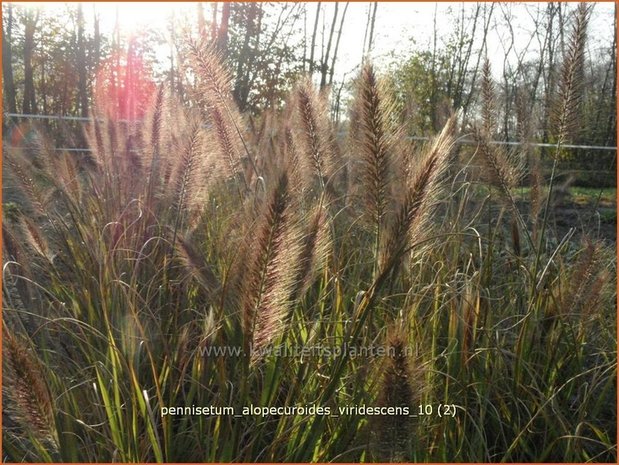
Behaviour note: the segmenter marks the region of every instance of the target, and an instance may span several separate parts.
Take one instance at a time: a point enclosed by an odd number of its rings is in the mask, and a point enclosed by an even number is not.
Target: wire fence
[[[579,157],[585,155],[589,161],[583,163],[582,159],[566,160],[559,171],[559,175],[578,177],[581,185],[598,185],[612,186],[616,185],[616,155],[610,156],[618,150],[616,146],[587,145],[577,144],[561,144],[561,149],[579,152]],[[58,137],[57,144],[64,145],[71,143],[77,144],[85,142],[77,125],[94,121],[91,117],[37,114],[4,113],[4,121],[11,120],[39,120],[48,123],[58,123],[57,130],[64,132],[64,137]],[[492,144],[509,147],[516,147],[525,145],[530,148],[549,149],[555,149],[559,146],[553,143],[509,141],[495,140]],[[85,154],[93,152],[89,147],[67,147],[61,146],[50,148],[57,152],[80,153]],[[457,144],[473,146],[477,145],[475,141],[465,137],[457,139]],[[427,136],[408,136],[408,140],[423,142],[431,139]],[[141,124],[143,120],[121,120],[117,122],[128,124]],[[4,144],[4,149],[17,150],[23,148],[18,145]],[[346,137],[346,132],[342,132],[337,135],[342,138]],[[14,128],[20,129],[19,125],[15,123]],[[473,164],[468,164],[473,168],[478,167]],[[591,158],[598,158],[594,162]],[[583,166],[585,163],[592,166]],[[600,169],[602,164],[604,169]]]
[[[56,121],[71,121],[92,122],[94,118],[88,117],[54,115],[30,114],[5,113],[5,118],[26,119],[38,119]],[[533,142],[507,141],[491,141],[492,144],[508,146],[516,146],[527,145],[532,147],[555,148],[559,146],[557,144]],[[568,149],[612,151],[617,151],[617,146],[582,145],[566,144],[561,144],[561,148]],[[55,150],[66,151],[90,151],[86,148],[58,148]],[[424,136],[408,136],[409,140],[426,141],[431,138]],[[460,139],[456,142],[463,144],[473,145],[477,142],[467,139]],[[126,123],[140,123],[144,120],[124,120],[122,119],[117,122]],[[343,136],[343,133],[338,134]],[[103,121],[103,119],[98,120]]]

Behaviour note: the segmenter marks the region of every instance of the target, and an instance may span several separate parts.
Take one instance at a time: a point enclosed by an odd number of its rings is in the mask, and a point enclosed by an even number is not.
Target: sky
[[[459,13],[463,4],[459,2],[380,2],[378,6],[372,59],[381,66],[402,60],[412,48],[423,49],[431,48],[434,28],[434,15],[436,15],[436,27],[439,46],[453,30],[454,26],[449,20]],[[118,6],[120,28],[127,33],[147,26],[164,31],[171,14],[196,18],[196,3],[174,2],[123,2],[119,3],[85,3],[84,13],[87,21],[92,19],[93,7],[101,17],[101,29],[103,33],[112,33],[116,21],[116,10]],[[531,17],[540,9],[546,8],[544,3],[504,3],[495,5],[487,41],[488,54],[496,78],[502,74],[505,49],[511,42],[504,20],[509,17],[514,29],[514,43],[510,53],[510,61],[514,62],[517,55],[527,47],[535,54],[536,42],[529,43],[534,27]],[[340,45],[340,50],[335,74],[336,80],[351,76],[362,59],[362,48],[370,3],[362,2],[350,2]],[[601,46],[607,47],[612,43],[614,3],[596,3],[590,22],[590,56],[595,57]],[[330,25],[334,3],[323,2],[324,13],[321,21],[325,20],[327,31]],[[310,31],[316,6],[308,3],[308,27]],[[67,3],[41,3],[44,8],[65,9]],[[163,62],[167,62],[168,47],[163,47],[158,54]],[[210,14],[210,5],[204,3],[207,20]],[[465,8],[474,8],[474,3],[468,3]],[[482,8],[489,8],[491,4],[487,3]],[[340,12],[344,9],[341,3]]]
[[[454,16],[448,13],[458,14],[462,6],[461,2],[385,2],[378,5],[375,46],[373,57],[384,62],[396,61],[406,55],[413,46],[419,49],[432,49],[434,16],[436,13],[436,27],[440,45],[452,31],[455,26],[448,20]],[[506,15],[511,16],[515,37],[514,46],[510,54],[512,58],[526,48],[530,38],[535,29],[530,14],[535,14],[538,8],[546,8],[544,3],[519,3],[517,4],[496,4],[494,9],[487,40],[489,57],[496,77],[502,73],[505,48],[509,42],[508,28],[502,26]],[[349,66],[353,66],[361,61],[361,51],[368,7],[368,3],[351,3],[343,36],[345,54],[342,58]],[[591,52],[602,44],[606,47],[612,43],[614,7],[614,3],[596,3],[590,22],[590,38]],[[534,51],[536,44],[532,43],[529,48]],[[465,8],[474,8],[474,4],[468,4]],[[486,3],[483,7],[489,8],[490,4]]]

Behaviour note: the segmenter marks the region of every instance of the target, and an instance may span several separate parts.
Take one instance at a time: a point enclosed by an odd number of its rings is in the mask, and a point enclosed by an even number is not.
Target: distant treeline
[[[169,15],[166,30],[147,29],[129,36],[117,23],[112,34],[101,30],[100,5],[77,3],[54,10],[41,6],[31,6],[3,3],[3,112],[88,117],[94,103],[104,101],[109,110],[126,119],[138,119],[149,103],[156,87],[164,81],[185,104],[197,103],[200,97],[195,89],[195,77],[184,65],[193,42],[213,42],[229,65],[233,98],[240,110],[255,117],[268,108],[280,108],[291,85],[300,75],[311,74],[321,90],[330,91],[332,117],[337,123],[347,122],[351,116],[342,110],[354,83],[346,75],[339,80],[334,70],[342,71],[340,39],[346,32],[349,2],[332,4],[219,2],[205,4],[197,3],[195,16]],[[494,138],[507,141],[528,140],[550,143],[556,142],[555,129],[561,65],[566,57],[565,33],[572,28],[575,5],[553,2],[533,5],[485,4],[461,4],[449,11],[453,31],[440,38],[436,26],[431,48],[414,46],[409,50],[397,50],[400,57],[384,70],[400,116],[410,134],[427,135],[437,132],[453,108],[461,108],[465,124],[479,114],[482,67],[488,51],[488,32],[496,27],[505,31],[505,59],[501,77],[493,76],[499,97],[495,111],[500,123]],[[616,26],[605,44],[599,37],[599,29],[592,23],[585,47],[585,62],[575,77],[581,81],[577,122],[570,140],[575,144],[616,147]],[[564,150],[564,164],[582,185],[615,183],[616,151]],[[55,135],[57,144],[83,146],[79,122],[44,121],[40,123]],[[363,54],[370,57],[381,26],[376,13],[382,7],[376,2],[367,4]],[[525,49],[517,49],[514,28],[517,15],[528,17],[531,24],[530,41]],[[5,118],[4,132],[18,120]],[[160,50],[167,50],[167,62],[162,63]]]

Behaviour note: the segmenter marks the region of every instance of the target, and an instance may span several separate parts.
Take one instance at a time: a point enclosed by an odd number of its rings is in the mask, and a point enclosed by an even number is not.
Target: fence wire
[[[57,115],[27,114],[5,113],[4,116],[9,118],[26,119],[38,119],[60,121],[66,120],[71,121],[77,121],[90,122],[94,119],[90,117],[67,116]],[[491,141],[491,144],[509,146],[519,146],[526,145],[531,147],[554,148],[558,147],[558,144],[534,142],[504,141]],[[617,151],[617,146],[578,145],[570,144],[561,144],[561,148],[568,149],[594,150],[605,151]],[[53,149],[58,151],[77,152],[90,152],[92,149],[71,147],[67,148],[62,147]],[[408,140],[425,141],[431,140],[425,136],[407,136]],[[459,139],[456,143],[468,145],[476,145],[475,141],[468,139]],[[125,123],[139,123],[144,120],[118,120],[118,122]],[[340,136],[345,135],[340,132]]]

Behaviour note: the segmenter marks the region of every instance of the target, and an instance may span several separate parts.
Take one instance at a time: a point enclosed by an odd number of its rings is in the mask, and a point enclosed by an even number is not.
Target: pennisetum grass
[[[324,191],[333,168],[333,156],[329,142],[327,115],[325,103],[320,97],[309,80],[304,80],[296,87],[295,96],[296,116],[298,120],[298,139],[301,143],[302,153],[312,168],[314,177],[318,179],[322,190]]]
[[[366,64],[362,70],[357,86],[353,113],[354,117],[351,122],[352,150],[359,166],[358,171],[359,183],[364,204],[364,211],[368,216],[375,238],[374,257],[377,264],[387,217],[393,207],[394,199],[391,190],[400,171],[399,164],[402,155],[397,152],[397,143],[401,137],[400,130],[394,121],[395,111],[394,104],[390,100],[384,84],[380,82],[372,65]]]
[[[413,428],[413,416],[417,414],[417,407],[420,403],[419,386],[417,381],[422,375],[419,369],[414,369],[412,363],[413,358],[410,352],[410,341],[406,333],[402,328],[392,329],[387,341],[388,358],[381,381],[378,405],[384,407],[392,407],[407,408],[410,414],[386,415],[377,417],[377,450],[379,459],[391,462],[399,462],[411,460],[411,452],[414,438],[411,432]]]
[[[447,167],[450,152],[454,142],[457,119],[457,115],[453,115],[448,121],[440,135],[437,136],[420,160],[415,160],[415,167],[412,171],[404,188],[404,195],[397,206],[396,211],[384,240],[384,254],[381,261],[381,273],[396,267],[410,247],[421,241],[424,237],[428,223],[429,212],[441,187],[441,177]]]
[[[23,459],[28,460],[35,458],[46,460],[57,457],[57,432],[55,422],[55,411],[52,400],[52,396],[46,383],[43,369],[40,363],[30,352],[26,345],[15,336],[4,325],[3,330],[3,415],[4,431],[8,430],[9,442],[7,449],[11,449],[17,445],[10,444],[14,441],[31,442],[31,450],[26,446],[23,452]],[[14,429],[19,429],[21,434],[17,433]]]
[[[4,154],[21,200],[3,217],[3,346],[4,458],[8,461],[133,462],[357,462],[378,460],[427,462],[472,461],[616,461],[616,343],[613,281],[617,273],[607,245],[595,240],[578,242],[574,231],[550,248],[549,198],[553,195],[534,163],[529,163],[537,190],[528,222],[513,194],[521,179],[518,158],[490,144],[497,119],[488,63],[483,67],[481,120],[474,131],[482,178],[499,196],[484,196],[454,155],[459,114],[452,115],[431,142],[419,149],[407,145],[388,88],[371,64],[363,67],[356,81],[349,131],[353,135],[343,144],[327,114],[328,100],[306,78],[294,87],[285,105],[249,119],[233,105],[229,73],[212,46],[192,43],[188,63],[197,81],[193,108],[162,88],[155,93],[144,125],[123,125],[111,118],[102,100],[86,133],[93,157],[78,159],[39,146],[34,161],[26,149]],[[578,94],[587,6],[580,6],[565,63],[560,144],[566,142]],[[418,418],[355,414],[345,408],[408,405]],[[500,220],[481,225],[484,212],[499,210],[514,217],[511,231]],[[307,408],[302,413],[244,410],[250,407]],[[197,414],[195,408],[237,409]],[[309,407],[330,408],[330,414],[320,414]],[[180,414],[169,414],[172,407],[188,408]],[[474,157],[464,146],[459,155]],[[379,346],[387,355],[367,350]]]
[[[298,230],[294,213],[294,200],[289,190],[287,173],[283,173],[279,180],[255,225],[256,233],[253,251],[245,279],[246,286],[243,290],[242,310],[243,324],[248,343],[247,348],[252,350],[257,354],[284,330],[290,301],[289,297],[294,285],[298,266],[296,260],[300,243]]]
[[[570,133],[573,127],[582,93],[582,69],[584,65],[586,32],[590,10],[586,3],[581,2],[578,7],[572,32],[569,40],[567,52],[563,65],[560,86],[559,105],[555,112],[557,124],[557,144],[553,159],[553,163],[549,180],[548,191],[544,208],[539,240],[541,245],[545,238],[545,233],[549,216],[549,209],[555,182],[555,177],[560,151],[563,144],[567,142]],[[538,271],[539,258],[536,262],[535,271]]]

